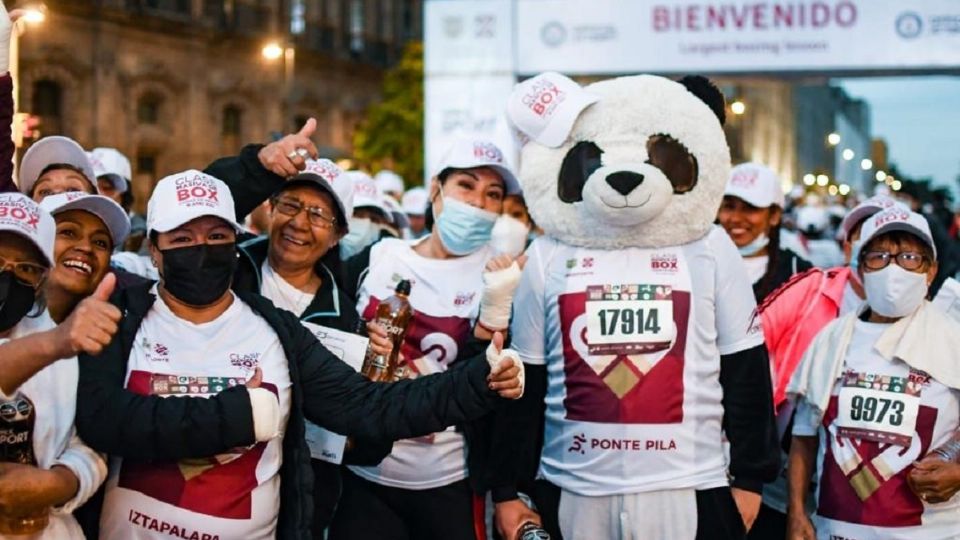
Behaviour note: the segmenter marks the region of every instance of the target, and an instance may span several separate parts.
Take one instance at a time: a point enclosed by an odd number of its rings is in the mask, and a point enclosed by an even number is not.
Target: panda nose
[[[626,171],[621,171],[607,175],[606,181],[611,187],[622,195],[626,196],[644,181],[644,176],[638,173]]]

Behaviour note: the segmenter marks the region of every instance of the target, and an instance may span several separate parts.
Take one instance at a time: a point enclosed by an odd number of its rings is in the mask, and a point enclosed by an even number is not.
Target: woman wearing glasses
[[[960,468],[948,445],[960,422],[960,326],[924,300],[938,267],[933,241],[926,221],[919,215],[897,206],[869,217],[863,226],[858,270],[866,296],[865,307],[831,322],[812,342],[786,390],[797,402],[788,470],[788,539],[855,538],[859,540],[923,539],[957,539],[960,498],[952,496],[960,482]],[[811,522],[803,503],[815,465],[817,484],[816,511]]]
[[[34,534],[40,539],[82,538],[82,531],[70,513],[93,495],[106,476],[105,462],[75,435],[74,418],[78,379],[77,354],[81,352],[99,353],[116,331],[121,312],[105,302],[114,286],[115,278],[109,275],[90,297],[79,303],[60,326],[55,324],[45,306],[43,285],[53,263],[56,226],[52,217],[27,197],[18,193],[0,194],[0,463],[0,536]]]

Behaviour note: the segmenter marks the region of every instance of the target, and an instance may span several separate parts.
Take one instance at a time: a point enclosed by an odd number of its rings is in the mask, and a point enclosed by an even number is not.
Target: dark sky
[[[960,192],[956,180],[960,172],[960,77],[938,76],[843,79],[837,80],[851,96],[862,98],[870,103],[873,136],[887,139],[891,160],[906,174],[917,177],[934,177],[934,183],[951,186],[955,194]]]

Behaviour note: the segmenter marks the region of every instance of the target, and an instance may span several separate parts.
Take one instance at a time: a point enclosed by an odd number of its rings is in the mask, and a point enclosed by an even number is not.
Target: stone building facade
[[[329,157],[349,156],[353,131],[368,106],[377,100],[384,70],[399,59],[404,43],[422,36],[422,6],[420,0],[47,0],[47,19],[43,24],[29,27],[20,39],[19,110],[40,115],[42,135],[63,134],[74,138],[85,147],[110,146],[118,148],[132,160],[138,207],[142,208],[153,183],[164,175],[188,168],[201,168],[218,156],[236,153],[246,142],[263,141],[295,129],[311,115],[320,121],[314,139]],[[263,46],[272,40],[291,50],[270,61],[261,53]]]

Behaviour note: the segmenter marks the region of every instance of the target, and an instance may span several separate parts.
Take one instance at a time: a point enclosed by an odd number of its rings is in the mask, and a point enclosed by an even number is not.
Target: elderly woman
[[[53,262],[55,225],[53,218],[23,194],[0,194],[0,403],[3,437],[0,448],[0,536],[31,534],[40,539],[81,538],[82,533],[71,512],[92,496],[106,476],[106,464],[74,434],[74,415],[77,392],[77,352],[99,352],[116,330],[121,313],[104,301],[112,289],[114,281],[112,277],[76,308],[73,315],[57,327],[44,306],[43,284]]]
[[[463,368],[442,376],[387,385],[369,382],[322,347],[294,314],[278,309],[258,294],[230,290],[238,262],[236,236],[239,230],[230,191],[222,181],[198,171],[185,171],[160,180],[150,200],[147,221],[151,257],[160,271],[160,283],[128,288],[112,299],[125,314],[119,333],[99,355],[81,355],[77,429],[86,442],[113,457],[100,522],[101,538],[131,538],[156,530],[174,535],[231,538],[300,538],[311,535],[312,518],[310,453],[303,434],[306,419],[334,432],[367,440],[390,440],[421,435],[483,415],[499,403],[501,397],[516,398],[522,393],[521,367],[495,347]]]
[[[956,538],[960,498],[944,499],[953,493],[940,487],[956,482],[958,465],[946,462],[937,448],[949,442],[960,424],[960,352],[960,326],[924,300],[937,270],[936,250],[926,221],[919,215],[896,206],[869,217],[862,227],[858,269],[866,296],[866,308],[834,320],[815,338],[786,390],[797,403],[788,471],[788,539],[854,538],[868,540]],[[804,500],[816,462],[817,508],[812,523],[804,511]]]

